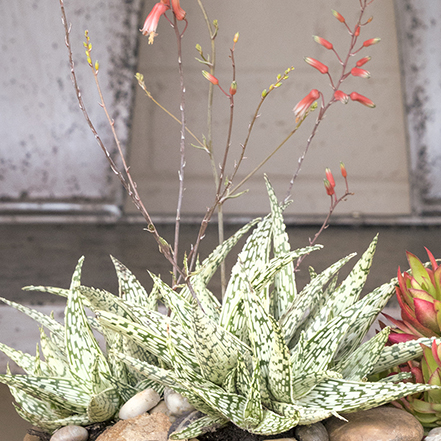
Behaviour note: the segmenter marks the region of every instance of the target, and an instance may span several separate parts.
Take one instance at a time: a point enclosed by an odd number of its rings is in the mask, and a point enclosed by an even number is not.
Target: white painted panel
[[[108,165],[80,111],[71,82],[67,51],[64,42],[64,33],[58,1],[29,0],[19,1],[0,0],[0,195],[3,201],[22,201],[80,202],[116,204],[121,203],[121,187]],[[128,126],[132,93],[136,38],[138,31],[139,0],[66,0],[65,5],[69,20],[72,24],[71,41],[80,85],[88,111],[99,133],[110,150],[115,151],[115,145],[103,111],[100,107],[92,73],[86,62],[83,45],[85,29],[89,30],[93,46],[93,57],[100,62],[100,78],[105,97],[125,148],[128,137]]]

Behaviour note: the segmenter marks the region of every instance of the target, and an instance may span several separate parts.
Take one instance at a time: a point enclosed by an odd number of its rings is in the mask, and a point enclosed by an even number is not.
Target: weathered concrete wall
[[[441,53],[440,49],[441,33],[441,3],[437,1],[403,0],[395,0],[395,6],[399,35],[404,83],[405,105],[409,135],[411,167],[411,180],[413,192],[413,205],[417,214],[432,214],[441,212],[441,83]]]
[[[120,204],[122,191],[118,181],[110,170],[102,152],[98,146],[79,109],[71,82],[59,2],[42,0],[26,1],[0,0],[0,14],[2,21],[0,28],[0,195],[2,208],[69,208],[74,203],[80,203],[79,208],[87,201],[89,208],[99,208],[100,204]],[[92,73],[86,63],[83,45],[85,29],[89,30],[93,46],[93,57],[99,60],[101,68],[99,75],[106,100],[125,149],[129,133],[129,118],[133,88],[133,74],[136,61],[136,42],[140,0],[64,0],[68,18],[72,25],[71,40],[78,78],[89,114],[103,140],[111,151],[115,151],[115,145],[103,111],[98,104],[98,97]],[[50,202],[56,204],[40,206],[34,202]]]
[[[265,102],[251,138],[241,176],[245,175],[283,140],[294,126],[292,107],[313,88],[321,89],[328,100],[331,94],[327,77],[304,63],[303,56],[310,56],[327,63],[334,74],[341,69],[333,54],[315,43],[310,36],[319,35],[331,41],[340,53],[344,53],[349,44],[347,30],[330,13],[331,8],[339,10],[352,25],[356,19],[358,2],[353,0],[322,0],[318,2],[303,2],[283,0],[276,3],[260,0],[244,0],[240,2],[205,2],[211,18],[219,20],[220,30],[217,39],[217,76],[227,89],[231,80],[231,64],[228,58],[234,32],[241,31],[236,50],[238,91],[235,100],[235,120],[229,169],[236,158],[262,91],[275,81],[276,75],[292,65],[296,68],[288,81]],[[293,193],[294,202],[287,213],[303,216],[314,216],[328,212],[329,202],[323,187],[324,169],[329,166],[338,176],[339,160],[345,161],[349,172],[350,188],[356,194],[338,208],[337,215],[342,213],[362,219],[367,216],[405,216],[411,212],[408,177],[408,163],[393,0],[374,1],[367,16],[374,15],[374,21],[362,30],[361,41],[373,37],[382,37],[381,44],[360,51],[360,56],[371,55],[372,59],[366,67],[372,74],[372,79],[349,78],[342,89],[348,93],[356,91],[371,98],[377,105],[377,109],[370,109],[353,102],[344,105],[337,103],[330,109],[314,140]],[[136,99],[131,154],[132,170],[148,207],[155,213],[173,215],[176,205],[179,138],[180,126],[169,118],[138,89]],[[177,76],[176,45],[173,31],[165,20],[161,19],[154,45],[149,47],[146,37],[141,37],[139,67],[153,96],[179,117],[179,84]],[[206,131],[206,94],[208,86],[201,74],[203,66],[193,59],[198,55],[194,48],[198,42],[207,53],[210,45],[202,15],[196,2],[185,2],[189,25],[183,40],[183,56],[186,79],[186,102],[188,127],[199,136]],[[188,138],[184,212],[188,214],[203,213],[213,200],[210,164],[204,152],[190,147],[192,141]],[[264,168],[275,187],[279,198],[284,197],[288,184],[315,120],[314,114],[298,132]],[[265,212],[269,208],[261,171],[246,185],[250,193],[225,205],[226,212],[233,215]],[[228,100],[216,90],[215,98],[214,145],[218,163],[224,148],[229,114]],[[341,193],[344,183],[337,177],[337,188]],[[144,14],[148,13],[152,5],[146,2]],[[129,202],[126,210],[133,210]]]

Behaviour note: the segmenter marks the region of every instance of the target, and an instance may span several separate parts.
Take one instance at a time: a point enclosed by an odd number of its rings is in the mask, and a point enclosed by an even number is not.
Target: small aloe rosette
[[[396,294],[401,310],[401,316],[402,320],[397,320],[386,314],[383,315],[395,325],[389,337],[389,343],[395,343],[402,342],[423,337],[441,337],[441,268],[430,251],[426,249],[431,267],[425,265],[413,254],[409,252],[406,253],[410,268],[409,272],[402,273],[398,267],[398,285],[396,288]]]
[[[394,401],[392,404],[399,408],[404,409],[413,414],[421,423],[426,428],[431,428],[441,426],[441,390],[437,389],[432,389]],[[422,344],[423,355],[420,361],[415,360],[409,361],[406,364],[399,366],[398,371],[411,375],[412,379],[408,380],[416,384],[420,383],[438,386],[441,386],[441,344],[437,344],[434,340],[431,347]]]

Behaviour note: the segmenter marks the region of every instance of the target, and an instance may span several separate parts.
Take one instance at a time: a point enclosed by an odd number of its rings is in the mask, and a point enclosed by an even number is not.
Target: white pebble
[[[191,411],[195,410],[194,406],[191,405],[185,397],[169,388],[165,388],[164,393],[164,400],[171,415],[178,416]]]
[[[425,441],[440,441],[441,439],[441,427],[437,427],[429,431],[428,435],[426,436]]]
[[[88,432],[84,427],[73,425],[70,425],[63,427],[58,430],[54,433],[50,439],[50,441],[87,441],[88,437],[89,437]]]
[[[119,412],[119,418],[123,420],[135,417],[145,413],[157,405],[160,401],[160,397],[158,393],[153,389],[149,388],[137,394],[127,401],[121,408]]]

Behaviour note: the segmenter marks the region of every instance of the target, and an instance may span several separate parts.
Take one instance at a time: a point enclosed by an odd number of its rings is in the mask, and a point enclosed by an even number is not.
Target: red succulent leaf
[[[434,275],[434,284],[436,292],[436,296],[437,300],[441,300],[441,266],[437,266],[439,267],[434,271],[433,277]]]
[[[419,288],[415,284],[419,285],[422,289],[427,290],[430,294],[435,295],[435,291],[434,286],[430,283],[431,279],[429,274],[427,270],[419,259],[413,254],[409,252],[406,252],[407,257],[412,273],[412,286],[415,288]]]
[[[417,289],[411,288],[408,290],[414,300],[416,299],[420,299],[433,303],[435,300],[433,296],[426,291],[421,289]]]
[[[411,282],[410,281],[410,276],[406,273],[402,274],[399,266],[397,275],[399,286],[399,290],[398,287],[396,289],[397,297],[401,296],[403,301],[405,301],[411,308],[413,305],[413,299],[411,295],[408,291],[407,281]]]
[[[440,329],[438,325],[437,316],[434,306],[432,302],[417,298],[414,299],[415,311],[415,315],[417,320],[425,327],[431,330],[438,335],[440,334]]]
[[[396,328],[397,328],[404,333],[412,334],[412,332],[405,322],[401,320],[398,320],[389,315],[385,313],[383,313],[381,314],[396,326]],[[392,329],[392,332],[397,332],[396,329]],[[380,324],[381,326],[381,322],[379,322]]]
[[[415,340],[419,338],[412,334],[398,333],[391,333],[388,338],[389,343],[393,344],[405,342],[412,340]]]
[[[436,261],[436,260],[431,252],[425,247],[425,249],[427,253],[432,266],[432,268],[435,272],[438,267],[438,265]]]

